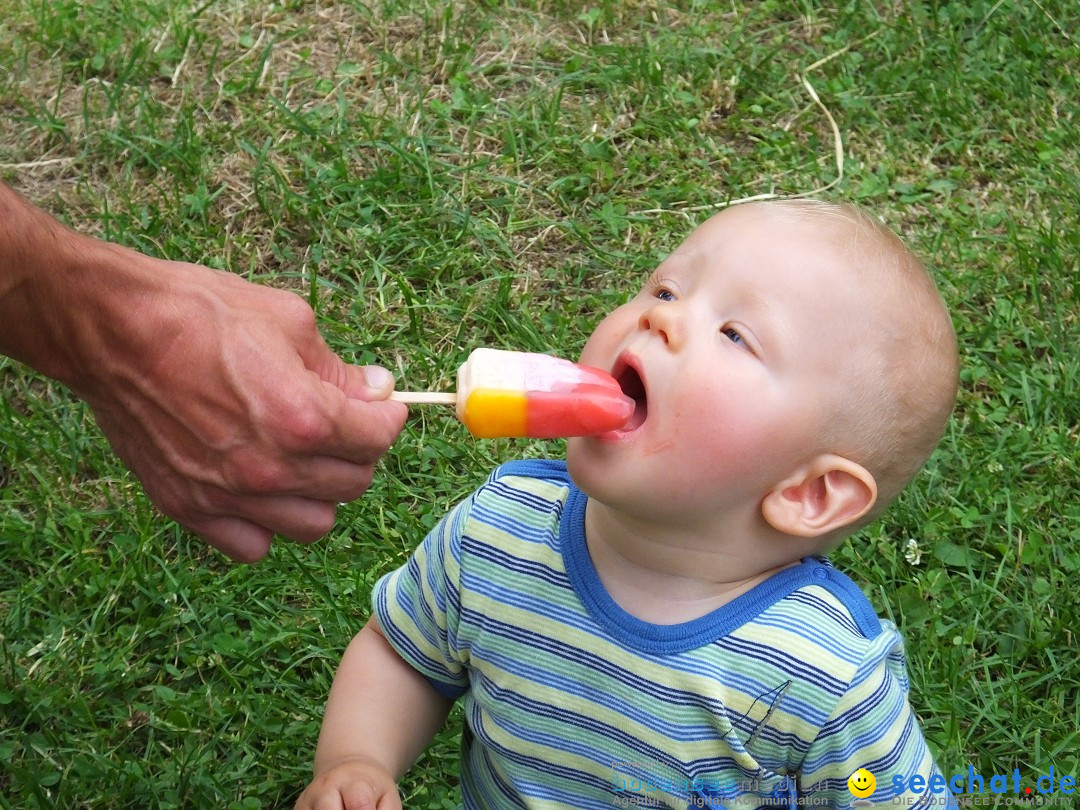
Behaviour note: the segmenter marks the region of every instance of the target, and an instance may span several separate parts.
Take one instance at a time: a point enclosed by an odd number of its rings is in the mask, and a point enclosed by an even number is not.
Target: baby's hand
[[[403,810],[393,776],[380,764],[363,756],[338,761],[334,766],[318,774],[308,786],[298,800],[293,810]]]

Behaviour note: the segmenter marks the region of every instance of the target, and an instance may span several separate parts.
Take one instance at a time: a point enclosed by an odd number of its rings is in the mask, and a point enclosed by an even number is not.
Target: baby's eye
[[[658,288],[654,293],[654,297],[660,300],[668,302],[675,301],[676,299],[675,295],[669,290],[662,288]]]
[[[731,340],[734,344],[745,346],[746,342],[740,332],[736,329],[732,327],[724,327],[722,330],[723,334]]]

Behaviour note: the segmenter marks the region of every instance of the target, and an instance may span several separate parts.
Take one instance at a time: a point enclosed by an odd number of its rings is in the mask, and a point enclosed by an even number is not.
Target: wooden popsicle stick
[[[442,392],[400,392],[396,391],[391,394],[389,399],[409,404],[456,404],[458,396],[454,393]]]

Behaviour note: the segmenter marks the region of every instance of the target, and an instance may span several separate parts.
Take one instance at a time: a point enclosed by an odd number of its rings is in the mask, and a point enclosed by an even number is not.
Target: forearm
[[[374,617],[353,640],[345,652],[329,696],[315,759],[316,775],[348,759],[363,758],[377,762],[396,779],[400,778],[426,747],[445,721],[453,702],[440,696],[420,674],[401,659],[385,639]]]

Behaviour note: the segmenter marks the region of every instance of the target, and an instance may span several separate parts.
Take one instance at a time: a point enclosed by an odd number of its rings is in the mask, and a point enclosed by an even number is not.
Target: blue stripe
[[[564,571],[554,569],[542,563],[515,557],[505,552],[477,542],[473,538],[466,536],[462,541],[463,551],[479,559],[520,576],[526,576],[537,579],[562,589],[570,590],[570,584],[565,575]]]
[[[787,599],[807,605],[816,611],[825,614],[829,620],[849,631],[853,635],[858,636],[862,635],[849,613],[839,610],[832,604],[827,602],[815,594],[807,591],[796,591],[789,595]]]
[[[797,652],[789,652],[775,648],[753,643],[742,638],[728,637],[717,642],[717,645],[732,653],[773,666],[786,675],[814,685],[829,694],[839,697],[846,689],[846,683],[799,657]]]

